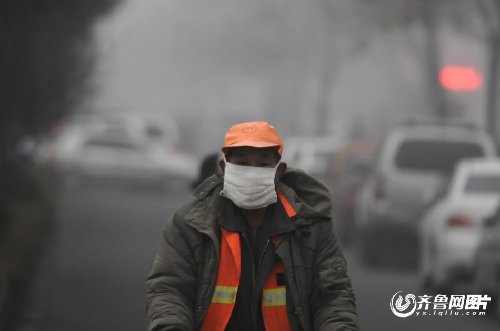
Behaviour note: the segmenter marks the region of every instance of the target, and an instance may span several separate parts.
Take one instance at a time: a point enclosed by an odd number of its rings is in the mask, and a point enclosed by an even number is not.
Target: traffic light
[[[440,84],[445,90],[454,91],[475,91],[481,88],[483,83],[483,78],[481,73],[474,67],[464,66],[447,65],[442,67],[439,73],[439,80]]]

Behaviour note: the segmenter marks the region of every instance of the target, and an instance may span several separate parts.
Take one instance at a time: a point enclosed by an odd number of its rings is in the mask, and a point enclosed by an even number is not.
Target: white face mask
[[[246,209],[255,209],[262,208],[277,202],[277,197],[274,180],[277,168],[279,163],[273,168],[236,165],[226,161],[225,165],[223,189],[220,194],[232,200],[238,207]]]

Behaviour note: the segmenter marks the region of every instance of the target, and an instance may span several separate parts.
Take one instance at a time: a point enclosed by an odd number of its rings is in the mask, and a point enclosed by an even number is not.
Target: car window
[[[486,193],[484,194],[493,193],[500,193],[500,175],[471,175],[467,180],[465,187],[465,193]]]
[[[148,137],[148,138],[155,139],[159,139],[163,137],[164,136],[164,132],[163,131],[160,127],[150,124],[148,124],[145,130]]]
[[[128,135],[123,133],[124,132],[112,131],[111,130],[104,133],[95,135],[88,138],[85,142],[85,146],[90,147],[101,147],[106,148],[125,149],[129,149],[131,150],[140,148],[138,142],[133,139]]]
[[[350,155],[347,159],[345,163],[346,171],[348,172],[352,172],[369,173],[371,170],[373,166],[373,157],[368,156],[364,155]]]
[[[395,165],[399,168],[407,170],[424,171],[433,171],[449,173],[453,170],[456,164],[460,159],[465,158],[480,157],[484,155],[484,152],[479,144],[468,142],[438,141],[436,140],[418,140],[414,139],[405,141],[401,143],[396,154],[395,161]]]
[[[87,146],[112,148],[127,149],[137,149],[139,146],[130,141],[114,139],[110,137],[96,137],[94,138],[90,138],[90,139],[86,141],[85,145]]]

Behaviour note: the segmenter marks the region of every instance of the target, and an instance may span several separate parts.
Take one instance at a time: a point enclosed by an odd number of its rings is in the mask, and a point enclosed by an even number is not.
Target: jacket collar
[[[194,196],[199,200],[203,199],[209,195],[218,185],[222,186],[223,181],[222,177],[215,174],[205,179],[201,184],[197,186],[193,193]]]
[[[281,202],[278,199],[278,202],[267,207],[264,226],[266,227],[266,233],[270,236],[281,234],[293,231],[295,227],[293,219],[289,218]],[[222,198],[221,209],[219,216],[218,224],[225,229],[234,232],[245,232],[247,228],[241,209],[236,206],[232,201],[226,198]]]
[[[284,224],[292,223],[293,228],[310,224],[319,220],[331,219],[331,202],[328,190],[320,183],[300,170],[294,169],[289,167],[282,178],[278,183],[277,188],[295,210],[297,215],[293,221]],[[198,186],[193,193],[196,199],[193,206],[187,215],[187,222],[201,232],[205,232],[214,236],[217,232],[217,221],[220,210],[222,198],[219,193],[222,189],[223,177],[215,174],[209,177]]]

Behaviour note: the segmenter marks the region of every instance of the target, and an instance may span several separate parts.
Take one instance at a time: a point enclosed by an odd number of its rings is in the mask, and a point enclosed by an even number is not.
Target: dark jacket
[[[275,245],[275,252],[284,262],[287,283],[287,309],[290,322],[294,330],[358,330],[355,298],[347,272],[345,260],[337,239],[333,231],[331,219],[331,203],[328,191],[323,185],[301,171],[289,168],[278,184],[278,190],[282,192],[298,213],[290,227],[290,231],[279,235]],[[147,302],[148,331],[178,330],[197,330],[201,326],[213,293],[218,265],[220,240],[220,229],[217,221],[221,202],[222,177],[212,176],[202,183],[195,192],[196,200],[176,211],[166,224],[160,246],[147,282],[148,289]]]

